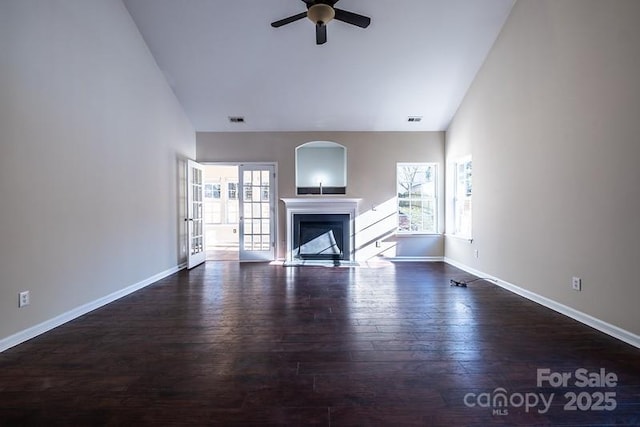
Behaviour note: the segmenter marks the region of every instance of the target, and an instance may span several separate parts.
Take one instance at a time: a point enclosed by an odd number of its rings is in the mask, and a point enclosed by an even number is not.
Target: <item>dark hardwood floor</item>
[[[448,425],[640,425],[640,350],[484,281],[473,282],[468,288],[449,287],[449,278],[470,279],[469,275],[444,263],[382,263],[356,268],[288,267],[260,264],[239,265],[235,262],[210,262],[191,271],[182,271],[131,295],[0,354],[0,426],[47,425],[292,425],[357,426]],[[547,369],[552,382],[562,373],[570,373],[566,386],[552,387],[547,380],[537,385],[538,369]],[[580,387],[583,367],[595,387]]]

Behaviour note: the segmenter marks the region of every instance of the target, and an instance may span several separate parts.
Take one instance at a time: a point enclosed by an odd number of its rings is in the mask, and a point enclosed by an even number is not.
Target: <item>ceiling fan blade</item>
[[[301,0],[309,7],[315,4],[326,4],[332,7],[340,0]]]
[[[363,28],[367,28],[372,20],[368,17],[351,12],[335,8],[335,17],[334,19],[357,26]]]
[[[322,24],[317,24],[316,27],[316,44],[319,45],[326,43],[327,39],[327,34],[326,25]]]
[[[271,23],[271,27],[277,28],[304,18],[307,16],[307,12],[303,12]]]

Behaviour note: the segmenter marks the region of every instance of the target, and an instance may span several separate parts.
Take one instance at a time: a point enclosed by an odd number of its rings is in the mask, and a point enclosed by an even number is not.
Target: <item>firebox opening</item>
[[[341,260],[349,259],[349,215],[337,214],[302,214],[294,216],[294,237],[295,257],[304,260],[332,260],[335,262]]]

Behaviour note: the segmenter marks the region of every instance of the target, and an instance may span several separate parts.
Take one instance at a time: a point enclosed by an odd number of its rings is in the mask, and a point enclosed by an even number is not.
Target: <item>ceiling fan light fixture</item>
[[[307,12],[307,17],[316,25],[320,24],[325,25],[335,17],[335,10],[330,6],[326,4],[317,4],[310,6]]]

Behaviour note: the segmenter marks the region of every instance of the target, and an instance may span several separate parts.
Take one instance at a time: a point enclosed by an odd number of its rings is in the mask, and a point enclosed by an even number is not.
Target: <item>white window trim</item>
[[[453,233],[449,236],[473,242],[473,224],[472,226],[473,219],[471,219],[470,229],[469,233],[462,233],[457,230],[457,219],[459,203],[458,198],[458,165],[473,161],[471,154],[457,158],[453,165],[453,183],[454,187],[453,196]],[[473,189],[470,197],[471,201],[471,218],[473,218]],[[473,170],[472,172],[472,178],[473,176]]]
[[[203,192],[210,191],[212,195],[215,191],[215,186],[218,186],[218,194],[219,196],[217,198],[212,196],[210,197],[203,195],[203,198],[213,200],[221,200],[222,196],[221,187],[222,189],[221,183],[219,182],[205,182]],[[209,190],[208,191],[207,186],[211,186],[211,189]]]
[[[231,225],[235,225],[239,224],[239,219],[240,215],[239,211],[238,184],[238,180],[229,178],[225,180],[225,220],[224,224]],[[230,221],[231,215],[231,211],[230,207],[232,203],[235,204],[235,221]],[[229,184],[235,184],[235,197],[230,197],[229,190]]]
[[[397,218],[396,225],[395,235],[399,237],[424,236],[439,236],[443,233],[438,232],[439,228],[439,178],[438,174],[440,173],[439,168],[439,162],[396,162],[396,175],[395,179],[396,193],[396,199],[397,197],[398,175],[398,168],[401,166],[409,166],[413,165],[426,166],[433,166],[435,171],[434,180],[434,184],[435,194],[433,198],[434,200],[434,231],[407,231],[399,230],[399,223]],[[398,205],[398,201],[396,201],[396,208]],[[397,214],[397,208],[396,210],[396,216]]]

